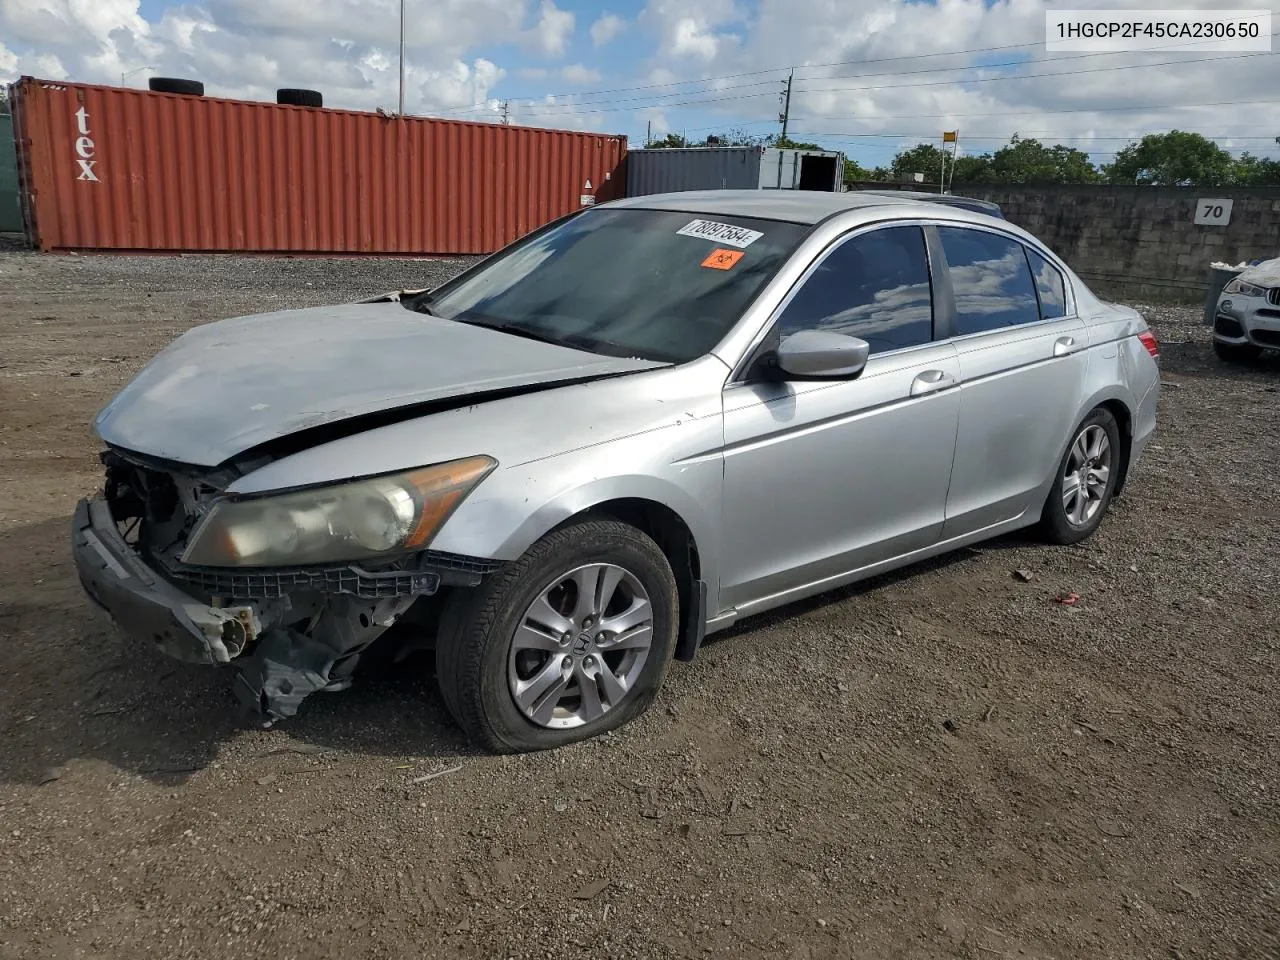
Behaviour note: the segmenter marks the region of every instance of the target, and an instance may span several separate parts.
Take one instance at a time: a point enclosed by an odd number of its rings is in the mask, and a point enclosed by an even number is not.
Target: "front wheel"
[[[585,739],[622,726],[646,710],[658,691],[676,645],[679,605],[677,586],[668,560],[654,541],[627,523],[594,519],[554,531],[535,544],[521,559],[493,575],[475,590],[455,592],[445,610],[436,652],[439,684],[447,707],[471,740],[495,752],[506,753],[553,748]]]
[[[1040,527],[1041,533],[1049,542],[1064,545],[1075,544],[1091,536],[1100,524],[1112,498],[1122,465],[1119,429],[1114,416],[1105,408],[1096,408],[1079,426],[1061,461],[1043,510]]]

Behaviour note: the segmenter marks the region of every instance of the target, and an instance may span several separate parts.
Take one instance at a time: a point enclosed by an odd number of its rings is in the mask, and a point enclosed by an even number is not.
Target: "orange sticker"
[[[701,263],[702,267],[720,270],[728,270],[735,266],[743,257],[746,252],[739,250],[716,249]]]

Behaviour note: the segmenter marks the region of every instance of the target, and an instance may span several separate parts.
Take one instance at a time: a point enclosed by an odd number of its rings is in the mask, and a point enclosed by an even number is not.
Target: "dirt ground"
[[[1215,360],[1194,308],[1145,308],[1164,344],[1165,388],[1155,444],[1097,537],[1079,548],[1048,548],[1016,536],[748,622],[708,644],[694,664],[676,664],[654,710],[621,733],[542,756],[494,758],[467,749],[421,663],[345,693],[312,697],[295,720],[264,731],[236,712],[225,674],[169,662],[119,636],[81,594],[69,554],[69,513],[100,478],[90,418],[146,359],[186,326],[238,313],[328,302],[433,282],[457,267],[449,262],[53,257],[0,253],[0,958],[113,958],[726,957],[991,958],[1280,958],[1280,779],[1276,679],[1280,656],[1275,597],[1280,535],[1280,362],[1233,370]]]

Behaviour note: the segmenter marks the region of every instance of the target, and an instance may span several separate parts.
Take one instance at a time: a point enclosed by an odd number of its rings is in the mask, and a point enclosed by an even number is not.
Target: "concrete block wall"
[[[1260,257],[1280,257],[1280,187],[1238,188],[1171,188],[1107,186],[990,186],[959,184],[951,192],[998,202],[1009,220],[1031,231],[1063,257],[1098,294],[1116,299],[1200,302],[1205,295],[1209,264],[1215,260],[1234,264]],[[1193,221],[1197,199],[1232,199],[1233,207],[1228,226],[1197,226]]]

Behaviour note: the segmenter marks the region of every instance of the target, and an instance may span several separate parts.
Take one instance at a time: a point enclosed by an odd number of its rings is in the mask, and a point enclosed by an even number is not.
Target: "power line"
[[[1079,70],[968,79],[964,80],[947,80],[895,85],[894,90],[929,86],[984,83],[1081,75],[1132,69],[1138,69],[1169,65],[1181,65],[1200,62],[1237,60],[1260,56],[1275,56],[1274,52],[1240,54],[1224,57],[1214,57],[1159,61],[1154,63],[1117,65]],[[857,87],[803,88],[799,92],[817,93],[822,92],[851,92],[863,90],[883,89],[878,86]]]
[[[615,93],[668,88],[693,84],[705,84],[791,70],[802,71],[837,66],[862,65],[919,60],[945,56],[957,56],[1041,47],[1038,42],[956,51],[786,66],[679,81],[595,90],[577,91],[521,98],[511,98],[512,102],[530,103],[545,107],[570,106],[574,104],[547,104],[546,99],[598,96]],[[1031,63],[1049,63],[1090,58],[1141,54],[1134,51],[1103,51],[1050,58],[1037,61],[1027,60],[1005,61],[988,64],[972,64],[954,67],[936,67],[913,71],[899,71],[877,74],[856,74],[846,77],[813,77],[809,80],[891,77],[941,72],[1021,66]],[[1233,57],[1209,57],[1192,60],[1163,61],[1155,64],[1136,64],[1098,69],[1126,69],[1132,67],[1163,65],[1167,63],[1192,63]],[[688,90],[642,97],[625,98],[628,102],[714,91]],[[468,107],[453,108],[452,113],[487,109],[487,104],[475,104]],[[1177,45],[1188,48],[1216,41],[1200,40]],[[765,86],[778,81],[772,79],[737,86]],[[1278,30],[1271,37],[1280,36]],[[1268,55],[1263,53],[1242,55]],[[1051,76],[1068,74],[1045,74]]]
[[[1226,62],[1261,56],[1276,56],[1275,52],[1261,52],[1212,57],[1158,61],[1151,63],[1114,65],[1077,70],[959,79],[938,80],[895,85],[890,89],[896,90],[933,86],[1004,82],[1080,75],[1205,62]],[[754,99],[759,94],[744,94],[732,96],[696,99],[670,103],[650,103],[639,106],[596,108],[578,103],[537,104],[540,110],[565,110],[580,114],[598,114],[647,109],[663,110],[683,107]],[[795,93],[852,92],[886,89],[883,84],[866,86],[843,86],[812,88],[795,88]],[[858,79],[867,79],[882,76],[898,76],[899,74],[861,74]],[[651,98],[625,98],[613,102],[629,102],[652,99]],[[978,69],[973,67],[950,69]]]
[[[737,79],[793,70],[819,69],[824,67],[920,60],[936,57],[965,55],[998,52],[1015,49],[1038,48],[1041,41],[992,47],[909,55],[861,60],[850,60],[798,65],[794,64],[737,73],[682,80],[585,91],[545,94],[540,97],[522,98],[512,98],[521,101],[537,103],[546,98],[581,96],[593,96],[673,87]],[[483,106],[478,104],[471,107],[453,109],[462,110],[474,109]],[[776,82],[775,80],[761,81],[760,85]],[[1108,53],[1095,55],[1112,55]]]
[[[967,142],[1010,142],[1015,135],[1020,139],[1045,138],[1052,142],[1137,141],[1145,134],[1115,135],[1099,135],[1059,136],[1051,132],[1028,132],[1016,131],[1012,134],[1001,136],[986,135],[982,136],[966,135],[963,139]],[[794,135],[797,140],[801,138],[832,140],[890,139],[895,140],[922,138],[927,139],[937,139],[938,131],[902,133],[850,134],[820,133],[805,131]],[[1210,140],[1259,141],[1274,142],[1274,136],[1249,136],[1229,134],[1213,135],[1200,133],[1203,138]],[[1197,131],[1180,131],[1192,133]]]
[[[798,121],[872,121],[893,120],[976,118],[1053,115],[1087,113],[1154,111],[1240,105],[1276,104],[1275,98],[1257,100],[1234,100],[1187,104],[1144,105],[1112,107],[1078,107],[1060,110],[1040,110],[1021,112],[1000,111],[991,113],[941,114],[878,115],[872,116],[834,116],[794,117]]]

